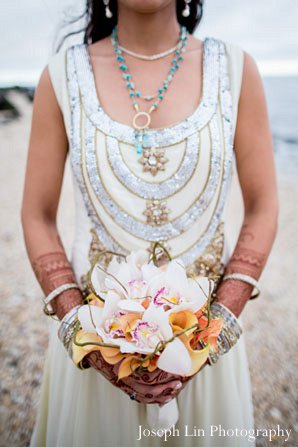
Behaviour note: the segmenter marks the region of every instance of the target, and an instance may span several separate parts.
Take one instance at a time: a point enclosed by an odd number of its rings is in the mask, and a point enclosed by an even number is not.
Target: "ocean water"
[[[298,175],[298,77],[274,77],[270,78],[264,78],[264,84],[266,95],[270,120],[274,141],[275,156],[278,167],[282,172],[290,174]]]
[[[274,150],[277,167],[280,173],[285,174],[294,175],[298,178],[298,76],[296,77],[263,77],[263,82],[265,89],[266,98],[274,144]]]
[[[207,36],[212,36],[237,45],[251,54],[257,62],[261,71],[265,75],[298,75],[298,29],[297,25],[298,13],[298,2],[291,0],[205,0],[203,19],[195,33],[201,39]],[[0,87],[16,84],[29,85],[36,84],[42,69],[47,63],[53,49],[53,44],[57,35],[65,33],[67,29],[61,30],[61,25],[80,13],[84,8],[87,0],[0,0],[0,27],[2,34],[0,41]],[[69,27],[68,32],[78,28]],[[70,39],[70,44],[77,41]]]

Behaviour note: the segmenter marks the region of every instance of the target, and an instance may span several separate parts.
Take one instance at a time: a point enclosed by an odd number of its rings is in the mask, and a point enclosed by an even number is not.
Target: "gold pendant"
[[[149,148],[143,149],[142,157],[138,160],[143,166],[143,171],[145,172],[149,172],[154,176],[160,171],[164,171],[165,169],[165,165],[168,161],[169,160],[165,157],[165,153],[163,149],[158,149],[154,147]]]
[[[133,118],[133,125],[135,129],[139,130],[143,130],[149,128],[151,121],[151,117],[149,113],[147,112],[142,111],[138,111]],[[142,118],[145,118],[144,122],[142,123],[139,122],[142,121]],[[141,121],[140,119],[141,117]]]

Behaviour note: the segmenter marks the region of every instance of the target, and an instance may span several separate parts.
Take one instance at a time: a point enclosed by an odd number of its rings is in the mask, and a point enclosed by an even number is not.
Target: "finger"
[[[166,384],[159,384],[149,385],[141,383],[136,382],[133,377],[128,377],[123,380],[124,385],[128,386],[141,397],[147,400],[152,401],[164,402],[165,398],[168,398],[177,394],[182,387],[182,384],[180,380],[176,380],[169,382]]]
[[[136,372],[133,375],[135,381],[141,384],[147,385],[164,384],[168,383],[174,380],[180,380],[181,378],[180,376],[171,374],[159,369],[154,370],[156,371],[150,372],[144,372],[140,373]]]

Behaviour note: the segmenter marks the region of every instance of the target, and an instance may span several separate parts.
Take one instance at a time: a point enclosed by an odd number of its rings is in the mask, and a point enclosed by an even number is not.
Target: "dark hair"
[[[112,18],[107,18],[105,14],[105,9],[104,2],[99,0],[86,0],[86,7],[82,14],[70,21],[69,24],[73,24],[85,18],[86,27],[69,33],[62,39],[57,47],[58,51],[60,49],[65,39],[72,35],[82,32],[84,33],[84,43],[93,43],[102,39],[110,35],[114,27],[117,23],[117,0],[110,0],[109,7],[113,14]],[[187,18],[182,15],[182,12],[185,7],[185,0],[176,0],[177,19],[180,24],[185,26],[190,33],[193,33],[200,22],[203,14],[203,4],[204,0],[192,0],[189,4],[190,10],[190,14]]]

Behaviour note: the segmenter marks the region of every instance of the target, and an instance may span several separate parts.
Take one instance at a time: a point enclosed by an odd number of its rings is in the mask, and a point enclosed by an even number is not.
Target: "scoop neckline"
[[[157,146],[162,146],[165,144],[173,144],[180,141],[206,125],[216,111],[219,90],[220,54],[220,41],[213,38],[204,38],[203,43],[202,79],[201,98],[196,108],[190,115],[176,123],[163,127],[145,129],[148,136],[148,143],[143,145],[149,147],[153,144]],[[83,44],[75,45],[69,55],[69,59],[71,76],[76,76],[82,103],[86,115],[95,127],[109,136],[114,137],[122,141],[130,144],[134,144],[136,129],[132,126],[123,123],[114,119],[102,108],[96,88],[95,78],[91,60],[89,53],[87,44]]]
[[[145,131],[147,132],[154,131],[160,131],[172,128],[190,119],[196,112],[199,109],[204,98],[204,92],[206,80],[205,79],[205,69],[206,47],[206,37],[202,41],[202,56],[200,65],[202,78],[201,85],[201,92],[198,104],[193,111],[187,116],[183,119],[175,122],[166,126],[156,127],[151,127]],[[125,126],[131,129],[136,130],[133,126],[122,122],[113,118],[106,112],[102,106],[99,96],[98,91],[98,86],[97,84],[91,56],[88,48],[88,44],[84,44],[86,55],[92,76],[92,83],[94,87],[96,94],[95,98],[96,100],[97,106],[101,108],[102,112],[109,120],[114,122],[117,125]]]

